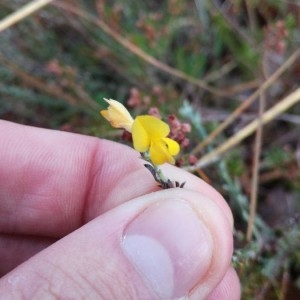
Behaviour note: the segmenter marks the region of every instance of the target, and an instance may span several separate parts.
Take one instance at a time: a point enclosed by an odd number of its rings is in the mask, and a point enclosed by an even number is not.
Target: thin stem
[[[13,13],[6,17],[1,21],[0,22],[0,32],[10,27],[20,21],[29,16],[43,7],[50,3],[54,1],[55,0],[36,0],[30,2],[19,9]]]
[[[255,142],[253,162],[252,176],[251,189],[250,204],[248,224],[246,236],[246,240],[249,242],[251,239],[253,234],[256,211],[259,180],[259,170],[260,158],[262,142],[262,136],[263,128],[262,117],[264,112],[265,106],[265,95],[263,91],[260,97],[259,106],[258,125],[255,138]]]
[[[14,71],[17,76],[27,85],[36,89],[42,92],[46,92],[50,95],[63,100],[67,103],[73,106],[80,102],[77,100],[81,100],[87,104],[90,109],[94,110],[98,110],[99,108],[98,104],[90,98],[80,85],[72,85],[72,87],[76,93],[78,97],[75,97],[65,92],[61,87],[57,86],[54,88],[40,79],[37,78],[27,72],[23,70],[17,65],[15,64],[0,53],[0,62],[2,63],[10,69]]]
[[[249,33],[248,35],[245,31],[244,32],[241,28],[237,23],[232,16],[228,16],[227,12],[221,9],[223,8],[215,2],[217,1],[212,1],[214,7],[221,16],[225,19],[227,23],[232,29],[235,32],[244,40],[255,49],[256,46],[254,40],[250,37]]]
[[[186,182],[180,183],[178,181],[172,182],[169,178],[165,177],[165,176],[162,171],[158,166],[153,163],[150,157],[148,152],[146,151],[147,152],[140,153],[142,158],[146,161],[147,161],[147,164],[144,165],[150,172],[154,178],[155,181],[159,183],[159,186],[163,189],[175,188],[176,187],[183,188]]]
[[[230,116],[211,133],[207,137],[205,140],[198,144],[192,152],[194,154],[200,153],[204,147],[210,143],[222,132],[240,116],[242,112],[246,110],[252,103],[256,101],[260,94],[268,88],[296,61],[300,54],[300,49],[298,49],[280,66],[260,87],[249,97],[236,109],[232,112]]]
[[[245,4],[248,16],[248,20],[249,22],[250,28],[253,34],[255,32],[257,25],[257,23],[255,13],[253,8],[253,4],[251,0],[245,0]]]
[[[149,64],[164,72],[188,82],[193,84],[207,91],[220,97],[226,97],[226,91],[219,90],[209,85],[205,82],[187,74],[177,69],[173,68],[150,55],[143,50],[115,31],[100,19],[77,8],[73,4],[72,6],[65,3],[57,2],[54,5],[87,21],[99,27],[102,31],[113,39],[119,44],[126,49],[141,59],[145,61]]]
[[[247,125],[233,136],[225,141],[225,142],[215,149],[202,157],[194,166],[191,166],[184,168],[189,171],[194,171],[199,168],[201,168],[213,162],[219,160],[220,156],[243,140],[254,132],[258,128],[259,124],[258,119],[254,119],[251,123]],[[280,114],[288,109],[300,101],[300,88],[299,88],[293,92],[285,98],[264,113],[261,119],[262,123],[266,124],[275,118]]]

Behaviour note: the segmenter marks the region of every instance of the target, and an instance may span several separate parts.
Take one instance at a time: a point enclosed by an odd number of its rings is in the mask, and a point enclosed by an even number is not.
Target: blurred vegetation
[[[132,114],[148,113],[149,109],[157,108],[165,120],[173,113],[181,122],[192,124],[191,133],[185,133],[188,140],[177,163],[181,167],[188,166],[223,143],[231,136],[238,133],[248,123],[259,116],[259,102],[254,102],[245,110],[217,137],[199,152],[195,151],[195,147],[223,122],[275,73],[300,46],[300,5],[297,1],[247,0],[205,0],[185,1],[181,0],[147,1],[88,0],[74,1],[62,0],[46,7],[0,33],[0,118],[25,124],[87,134],[122,141],[122,134],[117,135],[99,116],[98,110],[104,107],[103,98],[114,98],[131,107]],[[219,160],[208,164],[201,170],[197,169],[196,174],[211,184],[224,195],[233,211],[235,219],[235,252],[233,262],[240,276],[243,288],[243,299],[300,299],[300,173],[299,169],[300,159],[300,107],[298,103],[263,127],[260,148],[255,148],[257,142],[251,134]],[[300,60],[298,56],[279,78],[272,81],[269,88],[263,90],[265,111],[300,87]],[[253,174],[258,171],[257,191],[257,212],[254,219],[253,238],[249,241],[245,235],[250,222],[249,207],[253,193]],[[27,1],[11,0],[2,0],[0,6],[0,19],[19,9]],[[259,165],[253,169],[253,160],[256,153],[259,158]]]

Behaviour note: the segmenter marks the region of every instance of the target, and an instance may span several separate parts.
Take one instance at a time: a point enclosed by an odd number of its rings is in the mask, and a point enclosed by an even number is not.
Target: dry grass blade
[[[0,32],[8,28],[27,17],[38,10],[45,6],[51,2],[55,1],[53,0],[37,0],[30,2],[22,7],[20,9],[13,13],[8,16],[1,21],[0,22]]]
[[[281,287],[280,291],[279,300],[283,300],[287,299],[287,295],[290,281],[291,280],[289,272],[285,269],[285,270],[282,277]]]
[[[193,166],[186,167],[186,170],[190,171],[194,171],[207,165],[219,159],[221,155],[239,143],[244,139],[253,133],[258,127],[260,123],[259,119],[257,118],[249,124],[242,129],[240,131],[218,147],[213,151],[204,156]],[[262,124],[266,124],[288,109],[295,104],[300,101],[300,88],[299,88],[293,92],[288,96],[275,105],[263,114],[261,121]]]
[[[78,104],[80,100],[87,105],[90,109],[94,110],[98,110],[99,108],[98,104],[89,97],[83,89],[79,86],[72,86],[76,96],[71,95],[62,90],[59,86],[55,86],[55,88],[52,86],[35,77],[23,70],[15,64],[8,60],[0,53],[0,62],[5,65],[10,69],[14,71],[17,76],[26,84],[31,87],[38,90],[43,93],[46,93],[53,96],[53,97],[58,98],[63,100],[70,105],[74,106]]]
[[[210,143],[222,132],[244,111],[258,98],[261,93],[267,89],[296,61],[300,54],[300,48],[292,54],[280,68],[279,67],[275,73],[271,76],[249,97],[235,110],[233,111],[231,115],[210,134],[206,139],[196,146],[192,153],[195,154],[200,153],[204,147]]]
[[[144,61],[160,70],[173,76],[188,82],[205,90],[220,97],[226,97],[226,92],[216,89],[210,86],[205,82],[195,78],[177,69],[171,67],[148,54],[131,42],[119,34],[107,25],[102,21],[95,17],[73,6],[64,3],[56,2],[54,5],[83,19],[99,27],[105,33],[112,38],[122,46],[129,51]]]
[[[256,16],[254,11],[253,2],[248,0],[245,0],[245,4],[247,12],[248,18],[249,26],[252,32],[254,32],[255,31],[257,27],[257,23]]]
[[[253,163],[252,174],[251,191],[250,204],[248,224],[246,236],[246,240],[249,241],[251,240],[253,234],[255,217],[257,204],[257,199],[259,182],[258,177],[259,179],[259,168],[260,158],[262,143],[262,135],[263,129],[262,118],[265,107],[265,96],[264,92],[260,95],[259,106],[258,125],[256,133],[254,150]]]
[[[228,15],[227,14],[222,8],[222,6],[219,6],[216,2],[218,1],[212,1],[214,7],[217,13],[218,12],[227,22],[227,23],[238,36],[239,36],[255,49],[256,46],[254,41],[251,36],[252,35],[247,34],[237,23],[233,18]]]

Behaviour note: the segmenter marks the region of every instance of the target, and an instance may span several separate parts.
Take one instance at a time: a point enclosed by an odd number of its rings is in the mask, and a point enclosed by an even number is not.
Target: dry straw
[[[279,115],[300,101],[300,87],[293,92],[285,98],[264,113],[261,118],[257,118],[247,125],[236,134],[230,138],[225,142],[211,152],[205,155],[198,161],[196,165],[185,168],[190,171],[194,171],[207,165],[219,159],[221,155],[238,144],[247,137],[256,131],[260,124],[264,125],[274,119]]]
[[[55,0],[37,0],[28,3],[13,13],[6,17],[2,20],[0,22],[0,32],[1,32],[6,29],[17,23],[25,18],[29,16],[33,13],[37,11],[48,4],[54,1]]]

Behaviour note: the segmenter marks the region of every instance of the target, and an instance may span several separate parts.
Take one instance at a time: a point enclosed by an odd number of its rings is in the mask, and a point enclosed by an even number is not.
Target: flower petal
[[[169,134],[170,130],[168,124],[153,116],[147,115],[144,115],[136,117],[135,121],[138,121],[150,137],[151,141],[153,139],[163,138],[167,136]]]
[[[109,121],[113,128],[123,128],[128,131],[131,132],[131,128],[133,123],[133,119],[128,111],[125,107],[124,105],[117,101],[112,99],[104,99],[109,105],[108,109],[100,111],[101,114],[105,119]]]
[[[150,145],[150,136],[142,124],[139,120],[139,117],[137,117],[134,121],[132,127],[132,133],[133,145],[136,150],[140,152],[145,152],[149,149]]]
[[[175,161],[173,157],[170,153],[167,145],[163,139],[158,140],[154,141],[151,143],[150,152],[150,157],[152,162],[156,165],[160,165],[167,162],[173,164],[175,163]]]
[[[163,138],[163,140],[166,144],[168,149],[168,152],[173,156],[174,156],[178,154],[180,150],[180,146],[179,145],[175,140],[168,138]]]

